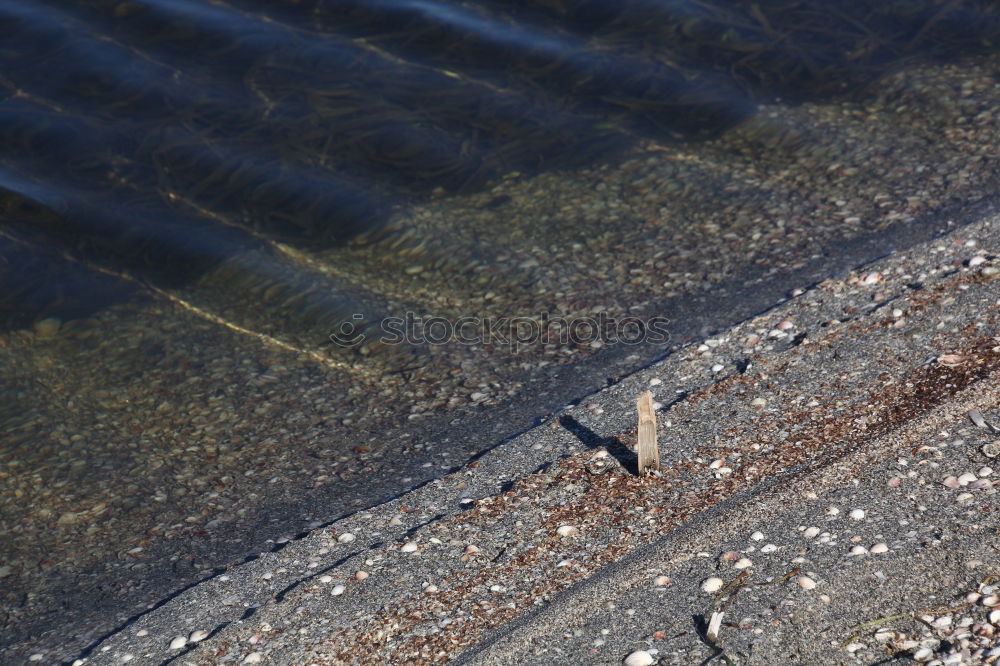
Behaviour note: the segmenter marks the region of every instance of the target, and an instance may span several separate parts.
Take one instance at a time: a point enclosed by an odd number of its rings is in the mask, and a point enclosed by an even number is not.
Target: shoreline
[[[703,641],[692,618],[725,613],[716,646],[744,663],[869,663],[881,653],[915,654],[922,648],[943,659],[962,639],[959,628],[989,625],[995,597],[997,515],[985,509],[997,496],[995,435],[968,414],[977,409],[989,424],[1000,424],[1000,303],[997,298],[1000,216],[994,215],[814,287],[761,315],[638,372],[460,469],[384,505],[339,520],[180,595],[103,642],[80,664],[157,663],[182,656],[186,663],[422,663],[618,663],[640,650],[664,665],[709,658],[716,649]],[[659,404],[662,476],[640,479],[628,470],[627,445],[635,428],[634,396],[653,389]],[[1000,636],[968,630],[964,640],[989,642],[969,649],[961,664],[985,663]],[[687,385],[714,374],[715,379],[702,388]],[[924,625],[907,614],[930,615]]]
[[[663,349],[592,354],[533,349],[526,362],[567,358],[532,376],[519,374],[482,350],[457,350],[458,376],[444,354],[430,357],[428,377],[409,380],[363,362],[338,374],[194,315],[171,300],[135,300],[88,322],[69,322],[54,339],[23,331],[1,338],[11,380],[23,404],[5,474],[4,534],[15,552],[5,571],[9,653],[30,654],[34,644],[69,655],[195,581],[349,512],[362,487],[371,501],[426,482],[483,453],[483,440],[500,441],[564,406],[566,394],[581,396],[606,386],[609,378],[658,357]],[[549,296],[530,285],[551,286],[555,309],[586,312],[601,306],[663,308],[662,295],[692,293],[690,310],[669,312],[692,327],[674,343],[686,344],[780,303],[790,288],[803,287],[947,228],[995,205],[981,193],[996,190],[996,120],[978,111],[1000,97],[986,73],[995,56],[893,74],[882,99],[761,111],[763,123],[740,128],[723,139],[666,153],[650,145],[622,164],[501,182],[490,192],[432,203],[411,212],[401,223],[434,243],[384,256],[363,248],[346,248],[322,259],[357,269],[379,302],[418,303],[426,313],[533,312]],[[314,352],[329,332],[314,323],[300,329],[263,305],[259,312],[241,313],[250,292],[208,293],[203,285],[170,296]],[[506,247],[498,299],[484,299],[482,285],[438,262],[459,250],[478,260]],[[730,289],[748,267],[771,273],[771,294],[757,282]],[[895,128],[893,104],[907,105],[915,127]],[[484,436],[481,413],[506,403]],[[411,414],[376,412],[387,403],[420,408]],[[84,599],[98,611],[70,619],[65,607],[82,608]],[[789,249],[798,274],[775,267]],[[823,238],[844,263],[833,269]],[[708,326],[699,309],[718,314],[718,323]],[[981,206],[966,214],[951,198]],[[495,209],[489,201],[505,195],[511,200]],[[373,427],[390,419],[400,425],[388,430]],[[522,382],[512,397],[504,393],[509,383]],[[861,250],[857,256],[844,251],[853,241]],[[941,98],[930,111],[920,105]],[[925,133],[938,143],[920,144]]]

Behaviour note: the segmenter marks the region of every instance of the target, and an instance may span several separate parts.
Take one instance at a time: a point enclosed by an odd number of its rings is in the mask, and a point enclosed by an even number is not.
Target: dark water
[[[693,274],[700,233],[681,222],[668,238],[649,229],[658,202],[645,218],[615,213],[615,200],[653,187],[639,176],[615,185],[616,164],[707,141],[752,118],[761,104],[819,102],[876,95],[871,82],[891,69],[995,52],[1000,40],[1000,12],[993,2],[580,2],[280,1],[0,2],[0,328],[6,336],[0,461],[7,465],[3,620],[12,660],[62,642],[58,660],[80,654],[95,638],[206,572],[268,547],[267,542],[396,493],[537,422],[541,416],[681,344],[765,308],[786,291],[935,232],[933,223],[852,230],[851,238],[781,259],[782,246],[756,260],[754,281],[743,272]],[[535,315],[669,315],[672,338],[640,345],[526,344],[524,348],[367,344],[386,317],[411,312],[448,318]],[[785,160],[784,168],[835,170],[837,142],[765,125],[766,137],[745,154]],[[225,449],[239,452],[210,484],[244,512],[225,532],[203,511],[204,528],[160,528],[139,497],[154,496],[164,524],[181,524],[209,491],[181,479],[226,457]],[[228,479],[254,467],[279,476],[275,441],[311,461],[361,456],[322,473],[314,486],[277,491]],[[762,192],[705,167],[706,206],[736,209]],[[110,542],[149,532],[142,572]],[[570,209],[574,189],[598,194],[606,184],[608,208]],[[117,537],[86,534],[80,524],[115,513]],[[680,166],[665,198],[698,199]],[[709,234],[754,237],[756,225],[733,214],[734,223]],[[177,461],[205,440],[208,448],[185,462],[150,463],[179,440]],[[927,218],[946,216],[965,203],[957,198],[920,209]],[[378,461],[388,442],[406,441],[406,460]],[[182,551],[195,553],[190,569],[158,566]],[[337,344],[329,338],[343,332],[367,336],[364,345]],[[631,287],[655,261],[656,285]],[[330,405],[299,403],[325,387]],[[70,456],[66,469],[47,466],[55,454]],[[214,400],[224,405],[208,416],[194,412]],[[561,283],[548,268],[567,263]],[[712,148],[726,160],[743,152]],[[65,336],[47,347],[53,326]],[[212,374],[230,356],[243,360]],[[127,561],[129,574],[104,562]],[[30,551],[32,538],[52,553]]]
[[[235,253],[263,247],[261,236],[317,250],[381,228],[391,212],[438,187],[451,192],[475,189],[509,172],[568,166],[611,156],[639,138],[676,139],[715,133],[750,114],[757,102],[777,96],[806,98],[852,90],[904,58],[991,50],[998,34],[996,6],[986,2],[824,3],[562,2],[217,2],[172,0],[161,2],[4,2],[0,8],[4,68],[0,86],[0,184],[3,202],[8,287],[3,299],[3,325],[22,327],[38,316],[77,314],[117,293],[104,277],[58,263],[48,271],[26,270],[55,247],[77,258],[165,286],[191,278]],[[264,259],[255,270],[265,275],[276,270]],[[54,280],[74,293],[51,294]]]

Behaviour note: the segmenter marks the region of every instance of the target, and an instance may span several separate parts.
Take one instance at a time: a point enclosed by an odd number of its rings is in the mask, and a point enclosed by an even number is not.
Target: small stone
[[[650,666],[656,662],[653,656],[650,652],[643,650],[639,650],[630,654],[625,658],[624,663],[627,666]]]
[[[658,378],[653,378],[649,380],[648,384],[651,386],[656,386],[661,384],[663,382]]]
[[[767,402],[764,398],[759,397],[752,400],[750,404],[753,407],[758,408],[762,408],[766,406]]]
[[[866,515],[865,511],[861,509],[852,509],[848,515],[851,519],[856,520],[863,520]]]
[[[243,663],[247,664],[251,664],[260,663],[263,659],[263,654],[260,652],[251,652],[244,658]]]
[[[571,525],[561,525],[556,529],[557,534],[562,537],[569,537],[577,535],[579,532],[578,528]]]
[[[759,531],[755,531],[750,535],[750,539],[754,541],[760,541],[764,539],[764,535],[763,533]]]
[[[62,324],[60,319],[53,317],[49,317],[36,322],[33,326],[34,333],[39,337],[53,337],[58,334]]]
[[[209,631],[205,630],[196,630],[190,633],[188,638],[189,642],[194,643],[200,642],[209,636]]]
[[[169,645],[169,649],[173,650],[177,650],[185,647],[188,641],[187,637],[183,636],[175,636],[171,641]]]
[[[710,577],[702,581],[701,588],[704,592],[711,593],[717,592],[723,587],[724,583],[722,579],[717,577]]]
[[[797,584],[804,590],[812,590],[816,588],[817,584],[813,579],[807,576],[799,576],[796,580]]]

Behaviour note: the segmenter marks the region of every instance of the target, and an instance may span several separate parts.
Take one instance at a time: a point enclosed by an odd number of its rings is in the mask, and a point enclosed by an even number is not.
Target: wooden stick
[[[646,391],[637,398],[638,424],[638,444],[637,448],[638,460],[638,473],[641,477],[649,470],[659,470],[659,455],[656,437],[656,419],[652,404],[653,396],[651,392]]]

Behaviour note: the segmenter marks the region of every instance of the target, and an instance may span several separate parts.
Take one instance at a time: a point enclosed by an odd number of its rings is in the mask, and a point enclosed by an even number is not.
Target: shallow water
[[[483,3],[0,2],[0,284],[3,441],[0,445],[4,660],[42,653],[44,661],[73,659],[98,637],[193,581],[308,529],[432,478],[653,358],[761,310],[798,288],[977,215],[997,191],[997,16],[986,3],[911,3],[904,14],[856,3],[799,3],[771,14],[690,3]],[[656,396],[666,403],[686,379]]]

